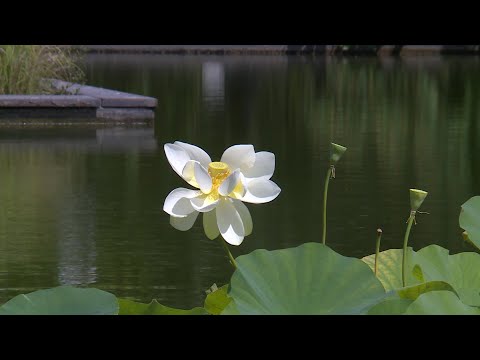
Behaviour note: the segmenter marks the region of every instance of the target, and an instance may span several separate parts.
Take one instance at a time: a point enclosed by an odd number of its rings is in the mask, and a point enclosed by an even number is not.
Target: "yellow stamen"
[[[229,176],[231,172],[228,165],[222,162],[211,162],[208,168],[208,172],[212,180],[212,189],[208,196],[214,201],[218,199],[219,197],[218,189],[225,179]]]
[[[210,175],[212,178],[217,176],[218,175],[227,173],[227,177],[230,172],[229,168],[227,164],[222,162],[211,162],[208,167],[208,171]]]

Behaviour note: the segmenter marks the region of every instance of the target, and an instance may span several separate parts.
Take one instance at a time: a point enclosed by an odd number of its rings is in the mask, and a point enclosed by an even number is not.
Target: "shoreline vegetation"
[[[73,48],[88,53],[140,53],[163,54],[194,55],[199,54],[222,55],[305,55],[309,54],[346,56],[353,55],[387,56],[450,55],[471,55],[480,54],[480,45],[72,45]]]
[[[70,46],[44,45],[0,45],[0,95],[30,95],[34,94],[43,95],[54,95],[63,94],[62,92],[45,85],[42,79],[52,78],[77,83],[85,83],[85,73],[79,64],[83,52]]]
[[[285,55],[340,56],[435,56],[453,54],[476,55],[480,54],[480,45],[0,45],[0,95],[63,94],[42,84],[42,79],[52,78],[80,84],[85,84],[85,74],[81,64],[82,57],[87,53],[136,54],[144,54],[211,55]]]

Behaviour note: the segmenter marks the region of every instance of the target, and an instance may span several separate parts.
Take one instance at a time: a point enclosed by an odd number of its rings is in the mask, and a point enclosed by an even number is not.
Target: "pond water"
[[[163,151],[163,144],[179,140],[198,145],[216,159],[232,144],[251,143],[257,149],[275,152],[277,165],[273,179],[282,189],[280,196],[269,204],[249,205],[255,229],[240,247],[231,249],[235,257],[258,248],[278,249],[321,240],[321,224],[323,188],[330,141],[347,146],[348,151],[337,166],[336,179],[330,182],[327,243],[344,255],[360,257],[374,252],[376,228],[383,228],[383,249],[401,247],[409,210],[409,187],[427,190],[429,195],[422,208],[431,215],[420,215],[409,242],[416,249],[435,242],[456,252],[471,250],[462,240],[458,224],[460,205],[472,196],[480,193],[480,65],[478,58],[370,58],[332,59],[277,56],[227,56],[90,55],[85,59],[89,84],[156,97],[159,102],[154,126],[119,128],[68,127],[37,129],[0,129],[0,301],[5,301],[20,293],[63,284],[88,285],[104,289],[117,295],[143,301],[155,298],[166,305],[186,308],[201,305],[205,290],[215,283],[220,285],[227,282],[232,272],[220,244],[204,237],[200,217],[191,231],[181,232],[172,228],[162,208],[165,197],[173,189],[185,185],[169,166]]]

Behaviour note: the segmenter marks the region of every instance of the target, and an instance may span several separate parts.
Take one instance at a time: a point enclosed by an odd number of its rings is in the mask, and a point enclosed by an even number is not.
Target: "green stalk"
[[[411,210],[410,215],[407,221],[408,224],[404,239],[403,249],[402,270],[402,279],[403,287],[407,286],[406,285],[406,275],[405,277],[406,269],[407,254],[408,242],[409,236],[412,225],[415,221],[415,217],[417,213],[422,213],[418,211],[418,210],[424,201],[428,194],[426,191],[415,189],[409,189],[410,197],[410,206]]]
[[[327,208],[327,201],[328,191],[329,181],[331,177],[332,170],[331,166],[327,172],[325,183],[324,195],[323,212],[323,231],[322,242],[325,246],[326,242],[326,230]]]
[[[230,251],[227,244],[226,243],[221,237],[218,237],[218,238],[225,250],[230,260],[231,265],[233,266],[235,270],[237,269],[237,265],[235,260]]]
[[[406,275],[405,277],[406,267],[407,253],[408,241],[411,228],[415,218],[415,217],[416,216],[411,214],[408,220],[407,230],[406,231],[404,239],[403,250],[402,271],[402,281],[403,287],[406,287]]]
[[[375,260],[374,271],[375,275],[377,275],[378,263],[378,259],[380,250],[380,246],[382,234],[382,230],[381,229],[377,229],[377,236],[376,245]]]
[[[335,178],[335,166],[338,162],[347,149],[346,147],[333,143],[331,143],[330,150],[330,166],[327,172],[325,183],[324,197],[323,212],[323,227],[322,242],[325,246],[326,242],[326,228],[327,206],[327,202],[328,190],[329,182],[331,177]]]

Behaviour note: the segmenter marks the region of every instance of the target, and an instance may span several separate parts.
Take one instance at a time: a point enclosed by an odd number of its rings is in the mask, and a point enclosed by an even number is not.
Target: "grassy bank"
[[[78,64],[80,53],[76,50],[66,47],[61,47],[53,45],[0,45],[0,94],[51,94],[56,91],[42,85],[41,78],[54,78],[74,82],[83,82],[84,78],[84,73]]]

